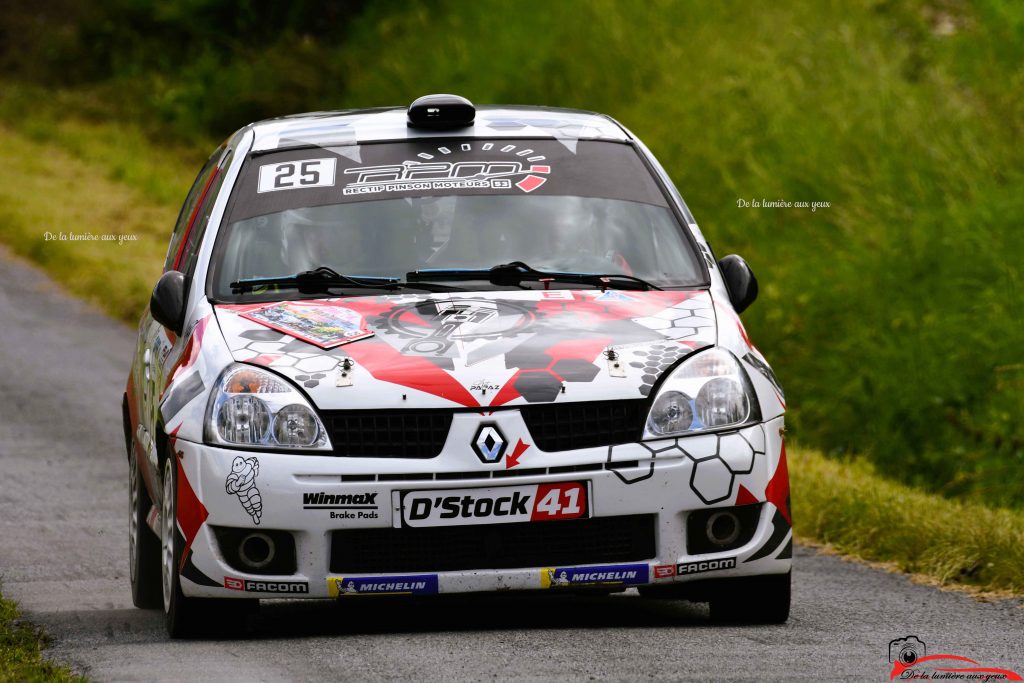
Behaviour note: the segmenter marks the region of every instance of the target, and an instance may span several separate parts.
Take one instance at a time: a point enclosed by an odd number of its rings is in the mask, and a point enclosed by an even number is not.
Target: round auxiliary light
[[[230,443],[243,444],[256,444],[262,442],[270,425],[270,412],[266,404],[260,399],[250,394],[240,394],[228,398],[220,407],[217,417],[217,427],[222,439]]]
[[[693,421],[693,414],[689,397],[679,391],[666,391],[660,395],[653,405],[648,418],[648,430],[657,435],[665,435],[679,433],[689,429]]]
[[[696,412],[703,424],[709,428],[719,427],[739,423],[745,420],[749,413],[749,404],[742,385],[735,380],[728,378],[717,378],[709,381],[700,388],[695,401]]]
[[[274,437],[278,444],[289,446],[311,446],[316,442],[319,430],[317,419],[310,409],[302,405],[292,404],[282,408],[274,418]]]

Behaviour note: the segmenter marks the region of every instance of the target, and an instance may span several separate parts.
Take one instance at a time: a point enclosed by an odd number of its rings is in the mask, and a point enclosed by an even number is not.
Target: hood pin
[[[336,380],[336,386],[339,387],[352,386],[352,374],[354,370],[354,362],[349,358],[345,358],[338,370],[338,374]]]
[[[624,378],[626,377],[626,373],[621,361],[620,354],[615,351],[613,347],[609,347],[605,350],[604,354],[608,362],[608,366],[609,376],[613,377]]]

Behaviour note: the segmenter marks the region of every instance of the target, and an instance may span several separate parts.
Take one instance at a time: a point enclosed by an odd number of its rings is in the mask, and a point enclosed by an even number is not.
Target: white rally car
[[[736,315],[756,298],[757,282],[741,257],[717,260],[667,174],[637,137],[606,115],[535,107],[476,107],[461,97],[433,94],[403,108],[313,113],[247,125],[216,150],[194,181],[174,229],[163,272],[142,321],[122,409],[130,472],[130,574],[135,605],[164,608],[171,636],[188,636],[270,598],[336,598],[516,590],[612,592],[637,587],[642,595],[708,601],[715,621],[782,622],[789,613],[792,540],[781,387]]]

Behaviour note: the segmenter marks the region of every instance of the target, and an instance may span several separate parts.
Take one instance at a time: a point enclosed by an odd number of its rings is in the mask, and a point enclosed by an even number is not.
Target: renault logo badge
[[[477,431],[473,441],[473,448],[480,459],[485,463],[495,463],[501,461],[505,453],[507,442],[504,436],[499,429],[496,424],[481,424]]]

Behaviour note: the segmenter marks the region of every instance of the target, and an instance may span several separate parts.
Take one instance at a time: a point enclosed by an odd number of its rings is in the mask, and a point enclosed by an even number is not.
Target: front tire
[[[166,629],[170,638],[190,638],[214,636],[231,636],[242,630],[247,617],[258,609],[258,600],[238,599],[191,598],[184,595],[181,589],[179,574],[184,548],[185,539],[178,530],[177,519],[177,463],[173,451],[165,458],[163,480],[163,498],[161,512],[160,567]]]
[[[200,635],[205,615],[199,600],[186,597],[181,590],[178,570],[183,550],[183,539],[177,528],[177,464],[173,452],[165,458],[163,476],[163,498],[161,512],[161,544],[160,551],[161,580],[166,628],[170,638],[188,638]]]
[[[159,608],[162,604],[161,590],[160,545],[158,538],[147,525],[146,518],[151,506],[151,502],[143,481],[135,454],[129,454],[129,554],[130,576],[133,603],[137,608],[150,609]]]
[[[710,613],[712,622],[726,624],[780,624],[788,621],[791,599],[791,571],[785,574],[760,576],[731,580],[709,600]]]

